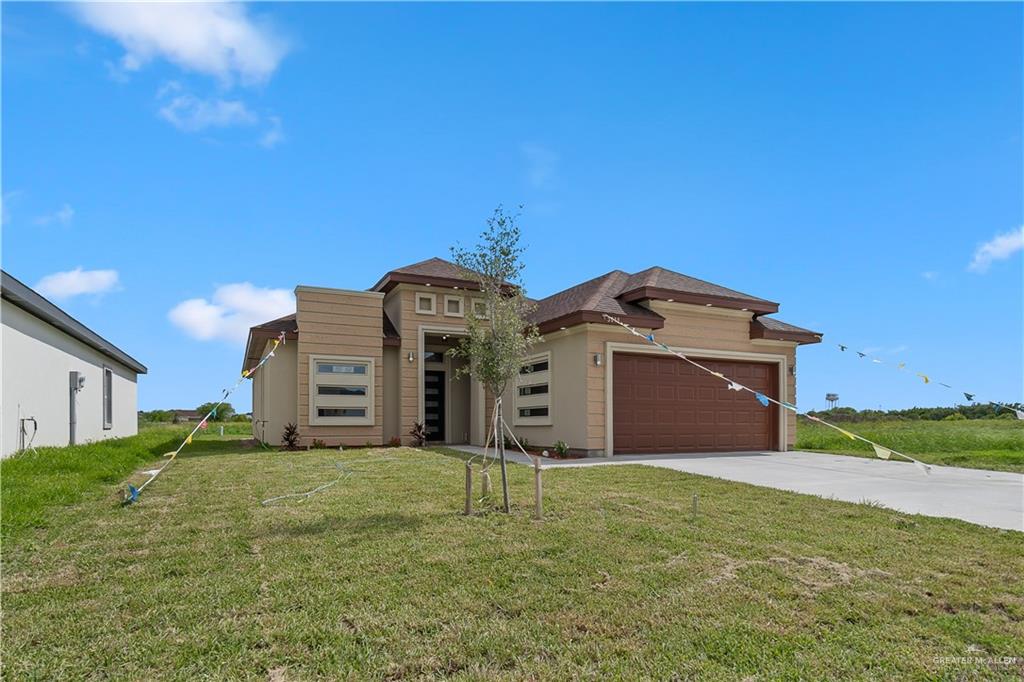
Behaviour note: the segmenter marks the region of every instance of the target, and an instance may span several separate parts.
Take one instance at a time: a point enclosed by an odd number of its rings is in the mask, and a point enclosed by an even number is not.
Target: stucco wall
[[[280,445],[285,425],[289,423],[297,423],[297,369],[298,345],[296,341],[290,341],[278,347],[274,356],[256,373],[252,381],[253,433],[254,438],[263,439],[272,446]],[[269,340],[261,353],[265,354],[270,348]]]
[[[383,295],[378,293],[307,287],[298,287],[296,291],[297,323],[299,332],[297,366],[298,385],[297,398],[298,425],[303,444],[310,444],[315,437],[329,444],[362,445],[369,443],[380,445],[383,441],[384,410],[383,406],[384,380],[382,314]],[[355,356],[372,359],[374,363],[374,423],[363,425],[314,425],[310,423],[309,360],[311,355]]]
[[[38,429],[33,446],[64,446],[69,444],[70,397],[69,388],[69,371],[79,371],[85,378],[85,387],[76,394],[77,423],[76,442],[82,443],[137,434],[137,374],[128,368],[3,299],[0,314],[2,322],[2,429],[2,457],[13,453],[18,446],[19,417],[36,417]],[[111,429],[103,429],[103,366],[113,369],[113,419]]]
[[[517,437],[522,436],[528,439],[531,446],[550,447],[558,440],[562,440],[573,450],[588,449],[587,420],[587,337],[584,327],[578,327],[548,335],[532,349],[534,353],[550,352],[549,378],[551,425],[537,426],[525,426],[517,424],[516,387],[511,386],[503,397],[504,419],[512,428]]]

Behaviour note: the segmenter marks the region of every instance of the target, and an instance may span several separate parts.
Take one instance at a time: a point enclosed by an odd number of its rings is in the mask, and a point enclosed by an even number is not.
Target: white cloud
[[[967,269],[973,272],[986,273],[993,262],[1007,259],[1024,248],[1024,225],[1018,229],[998,235],[989,241],[978,246]]]
[[[264,83],[274,72],[289,49],[287,43],[266,20],[249,16],[246,7],[239,3],[144,2],[107,3],[84,2],[74,4],[71,8],[81,21],[93,29],[118,41],[125,50],[118,67],[121,72],[136,72],[153,59],[161,57],[184,69],[216,77],[224,84],[230,84],[237,79],[244,84]]]
[[[159,111],[159,115],[180,130],[187,132],[198,132],[212,127],[223,128],[238,125],[254,125],[260,119],[255,113],[251,112],[242,100],[228,100],[217,98],[203,99],[189,93],[173,95]],[[166,95],[169,87],[165,85],[159,93]]]
[[[530,143],[522,145],[521,151],[527,163],[526,176],[528,184],[537,189],[550,189],[554,183],[559,156],[554,152],[540,145]]]
[[[119,276],[117,270],[83,270],[81,266],[70,271],[53,273],[44,277],[35,285],[35,289],[44,296],[55,299],[65,299],[84,294],[103,294],[111,291],[118,287]]]
[[[189,299],[178,304],[168,314],[169,320],[191,337],[204,341],[215,340],[245,343],[250,327],[295,312],[295,297],[290,290],[254,287],[249,281],[224,285],[217,288],[209,301],[203,298]]]
[[[44,226],[52,224],[57,224],[65,226],[70,224],[75,214],[74,210],[69,204],[65,203],[57,210],[51,213],[36,217],[34,222],[38,225]]]
[[[269,122],[269,127],[264,132],[259,140],[259,144],[267,149],[271,149],[284,140],[283,130],[281,120],[278,116],[271,116],[267,119]]]
[[[940,274],[936,271],[926,271],[921,273],[922,278],[928,281],[936,281]]]

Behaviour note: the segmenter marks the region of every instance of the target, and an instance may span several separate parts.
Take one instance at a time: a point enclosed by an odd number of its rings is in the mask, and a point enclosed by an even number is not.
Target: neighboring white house
[[[89,329],[20,281],[3,271],[0,292],[0,324],[2,328],[2,348],[0,422],[2,445],[0,456],[5,457],[27,446],[61,446],[137,434],[137,376],[146,373],[146,367]]]

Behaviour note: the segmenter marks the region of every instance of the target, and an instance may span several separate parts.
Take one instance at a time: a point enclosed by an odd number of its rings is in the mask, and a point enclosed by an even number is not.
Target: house
[[[147,371],[145,366],[6,272],[2,272],[0,291],[0,322],[2,326],[2,457],[29,446],[58,446],[133,435],[137,433],[137,377]]]
[[[513,432],[542,447],[562,441],[581,454],[785,450],[795,442],[795,414],[772,405],[766,409],[748,393],[728,390],[726,383],[637,338],[603,318],[604,313],[657,335],[658,340],[697,359],[721,373],[778,400],[796,402],[796,350],[799,345],[819,342],[822,335],[775,319],[779,304],[655,266],[635,274],[615,270],[538,301],[533,318],[544,338],[503,400],[505,416]],[[483,444],[492,402],[478,382],[455,374],[463,361],[446,354],[465,332],[464,317],[469,306],[482,306],[476,282],[465,279],[457,266],[438,257],[387,272],[369,291],[297,286],[297,313],[251,328],[243,368],[253,367],[282,331],[287,341],[253,380],[253,433],[267,442],[279,442],[285,423],[296,422],[303,442],[354,445],[385,443],[396,437],[408,445],[414,422],[424,422],[432,442]]]
[[[191,409],[171,409],[172,418],[172,422],[176,423],[199,422],[203,416],[197,410]]]

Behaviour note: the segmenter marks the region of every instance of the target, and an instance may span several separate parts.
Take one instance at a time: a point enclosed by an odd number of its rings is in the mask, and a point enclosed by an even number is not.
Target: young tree
[[[497,415],[496,445],[500,460],[504,509],[507,514],[510,510],[504,442],[501,397],[510,383],[518,374],[532,348],[540,339],[537,327],[527,319],[534,306],[527,300],[521,281],[524,266],[521,259],[524,249],[520,244],[520,231],[517,225],[518,215],[507,214],[500,205],[490,217],[477,245],[470,250],[452,246],[451,251],[455,263],[465,270],[464,277],[477,280],[485,305],[485,314],[479,314],[471,304],[465,315],[467,334],[450,354],[467,359],[467,365],[462,371],[480,382],[495,399],[494,409]]]

